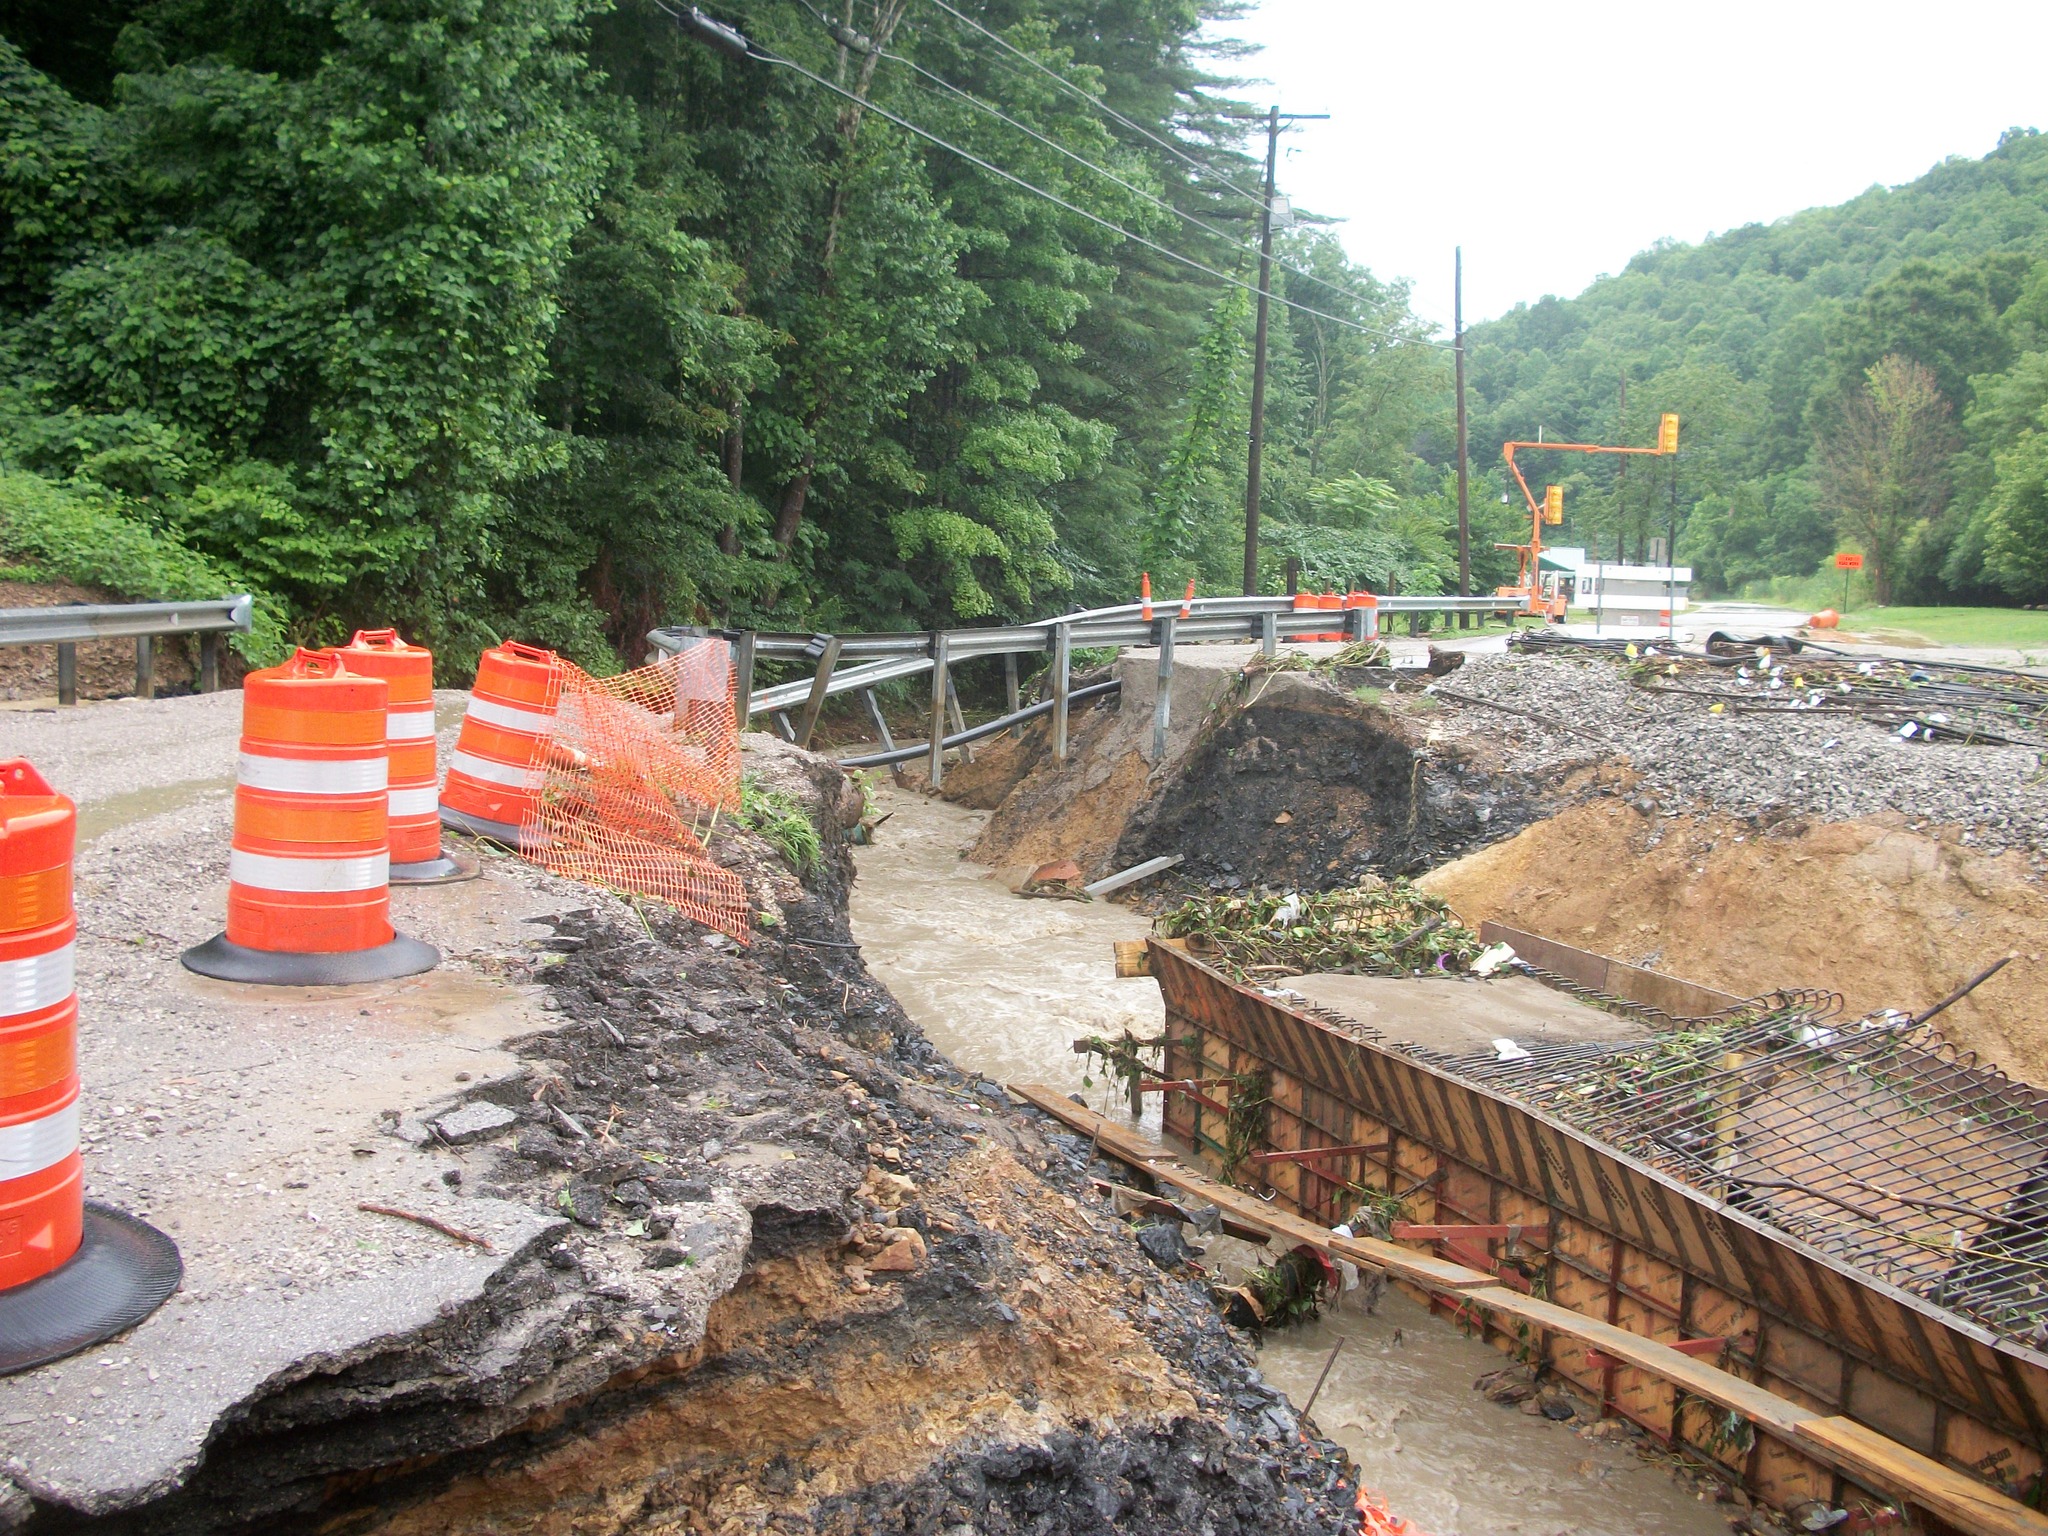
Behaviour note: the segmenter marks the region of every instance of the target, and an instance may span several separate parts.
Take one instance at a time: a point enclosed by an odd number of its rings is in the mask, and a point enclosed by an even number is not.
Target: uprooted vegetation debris
[[[1186,940],[1189,950],[1242,981],[1254,983],[1281,976],[1323,973],[1390,975],[1462,970],[1476,960],[1484,948],[1477,934],[1460,921],[1446,901],[1399,878],[1391,881],[1371,877],[1355,887],[1321,892],[1265,892],[1193,897],[1155,918],[1160,935]]]

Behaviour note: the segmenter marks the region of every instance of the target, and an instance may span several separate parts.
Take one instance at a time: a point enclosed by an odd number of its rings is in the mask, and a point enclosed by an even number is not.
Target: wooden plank
[[[1449,1292],[1495,1285],[1493,1277],[1374,1239],[1337,1237],[1323,1227],[1291,1215],[1186,1166],[1173,1153],[1042,1084],[1012,1084],[1010,1091],[1092,1139],[1101,1151],[1160,1180],[1219,1207],[1226,1215],[1296,1244],[1305,1243],[1370,1269],[1385,1270],[1413,1282]]]
[[[1977,1536],[2048,1536],[2048,1516],[2025,1507],[1969,1477],[1847,1418],[1812,1416],[1796,1426],[1801,1448],[1815,1448],[1847,1473]]]

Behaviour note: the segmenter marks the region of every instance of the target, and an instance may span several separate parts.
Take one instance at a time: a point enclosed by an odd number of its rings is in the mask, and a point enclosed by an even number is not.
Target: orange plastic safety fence
[[[663,661],[613,678],[595,679],[566,661],[560,662],[562,683],[551,737],[540,764],[542,780],[538,809],[521,827],[521,852],[552,873],[669,904],[687,916],[745,943],[752,927],[744,882],[710,858],[703,843],[717,815],[738,809],[740,770],[730,651],[723,640],[707,639]]]
[[[1404,1518],[1393,1515],[1382,1500],[1375,1494],[1361,1486],[1356,1502],[1361,1518],[1361,1536],[1424,1536],[1420,1529]]]

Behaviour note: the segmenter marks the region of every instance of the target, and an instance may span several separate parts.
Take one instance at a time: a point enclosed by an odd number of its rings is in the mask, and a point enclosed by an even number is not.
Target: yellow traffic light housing
[[[1563,518],[1563,487],[1558,485],[1546,485],[1543,513],[1544,524],[1553,525],[1561,524]]]
[[[1675,413],[1663,413],[1661,417],[1657,443],[1657,454],[1662,455],[1672,455],[1678,451],[1679,416]]]

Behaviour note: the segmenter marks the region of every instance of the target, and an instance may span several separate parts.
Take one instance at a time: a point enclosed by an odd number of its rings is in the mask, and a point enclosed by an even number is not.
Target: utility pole
[[[1252,596],[1258,593],[1258,546],[1262,469],[1263,419],[1269,328],[1269,305],[1272,246],[1272,217],[1276,188],[1277,141],[1282,122],[1327,118],[1328,114],[1283,114],[1275,104],[1266,115],[1268,142],[1260,223],[1260,246],[1247,471],[1243,580],[1243,595]]]
[[[1458,537],[1460,596],[1469,596],[1471,592],[1468,483],[1467,414],[1462,315],[1462,248],[1457,246],[1454,250],[1454,345],[1455,367]]]
[[[1626,469],[1628,460],[1625,456],[1620,462],[1618,474],[1616,513],[1617,530],[1616,563],[1626,563]],[[1627,442],[1626,413],[1626,393],[1627,371],[1623,367],[1619,377],[1618,421],[1615,437],[1616,442]]]

